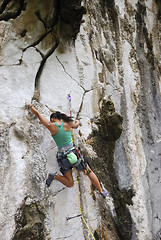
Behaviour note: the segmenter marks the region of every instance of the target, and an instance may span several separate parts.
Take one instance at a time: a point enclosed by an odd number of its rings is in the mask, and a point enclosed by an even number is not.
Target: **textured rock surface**
[[[84,224],[77,218],[67,221],[66,217],[79,214],[79,207],[76,184],[70,189],[55,181],[48,190],[45,186],[45,179],[49,171],[59,171],[55,156],[57,149],[49,133],[25,106],[25,102],[32,102],[48,119],[52,109],[59,110],[69,114],[69,107],[66,94],[72,94],[72,115],[81,119],[81,125],[78,130],[74,130],[74,140],[81,148],[91,167],[96,173],[103,185],[109,192],[106,200],[102,199],[90,183],[88,178],[81,173],[78,174],[79,190],[84,216],[90,228],[96,239],[113,240],[159,240],[161,236],[161,212],[160,208],[161,190],[161,96],[161,57],[160,43],[161,39],[161,5],[159,0],[107,0],[75,1],[63,0],[21,0],[17,1],[7,0],[0,0],[0,138],[0,151],[1,155],[0,170],[0,240],[21,239],[43,239],[47,240],[66,239],[93,239]],[[76,178],[73,174],[76,183]]]

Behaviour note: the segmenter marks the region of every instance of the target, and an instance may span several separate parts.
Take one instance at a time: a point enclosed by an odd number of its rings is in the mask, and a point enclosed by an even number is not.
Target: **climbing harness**
[[[89,174],[89,170],[87,168],[87,162],[83,155],[81,154],[80,149],[78,149],[75,145],[76,154],[78,158],[81,162],[82,166],[83,165],[85,172],[86,176],[87,175]]]
[[[78,150],[77,150],[76,149],[73,143],[65,147],[59,148],[56,156],[57,158],[58,164],[60,168],[61,173],[64,174],[68,171],[72,169],[74,167],[79,171],[85,170],[86,172],[86,168],[87,164],[83,158],[83,157],[78,156]],[[80,152],[79,155],[81,155]],[[77,152],[76,154],[76,150]]]
[[[80,214],[72,217],[67,217],[66,220],[69,220],[74,218],[81,217],[82,220],[86,226],[93,239],[96,240],[87,223],[84,218],[82,211],[80,197],[79,193],[79,189],[77,177],[76,169],[74,168],[76,183],[77,193],[79,206]],[[85,163],[83,155],[80,152],[76,146],[75,147],[75,148],[78,159],[81,158],[84,164],[84,161]],[[71,105],[71,96],[69,93],[67,97],[68,98],[69,104],[70,116],[72,116]],[[89,171],[85,165],[85,171],[87,171],[87,169],[88,171],[86,174],[90,173],[89,172]]]

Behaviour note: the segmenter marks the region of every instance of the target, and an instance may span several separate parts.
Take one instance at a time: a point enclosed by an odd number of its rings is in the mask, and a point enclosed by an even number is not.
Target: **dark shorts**
[[[67,154],[63,155],[65,154],[61,154],[61,156],[58,152],[57,154],[57,158],[58,164],[60,168],[60,171],[63,175],[74,167],[79,171],[81,171],[85,169],[86,169],[87,163],[85,159],[81,157],[80,156],[79,160],[77,156],[77,162],[75,164],[71,164],[68,159],[67,156]],[[76,154],[75,148],[74,150],[71,151],[75,154]]]

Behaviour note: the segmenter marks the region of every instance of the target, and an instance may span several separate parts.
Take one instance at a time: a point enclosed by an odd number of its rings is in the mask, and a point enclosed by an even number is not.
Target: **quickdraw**
[[[74,216],[70,217],[66,217],[66,219],[67,221],[71,219],[76,218],[82,216],[82,214],[81,214]]]
[[[69,104],[70,118],[72,116],[71,105],[71,95],[69,94],[68,93],[67,97]]]

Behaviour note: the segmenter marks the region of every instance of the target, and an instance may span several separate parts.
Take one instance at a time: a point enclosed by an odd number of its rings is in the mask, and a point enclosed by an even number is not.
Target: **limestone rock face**
[[[113,0],[71,0],[17,0],[0,0],[0,151],[1,155],[0,172],[0,240],[38,239],[45,240],[67,239],[74,240],[78,239],[131,240],[157,240],[161,239],[161,107],[161,34],[161,5],[159,0],[127,0],[123,1]],[[74,142],[81,148],[82,153],[108,193],[107,198],[103,199],[84,174],[73,171],[74,184],[73,188],[67,188],[57,181],[53,182],[50,188],[46,188],[45,183],[48,172],[60,172],[56,159],[57,148],[49,133],[27,107],[26,103],[32,102],[37,109],[48,119],[53,110],[58,110],[70,115],[67,94],[71,94],[71,107],[73,116],[80,119],[80,127],[73,131]],[[80,215],[79,197],[81,204],[81,209],[90,231],[81,219],[77,217],[67,221],[68,217]]]

